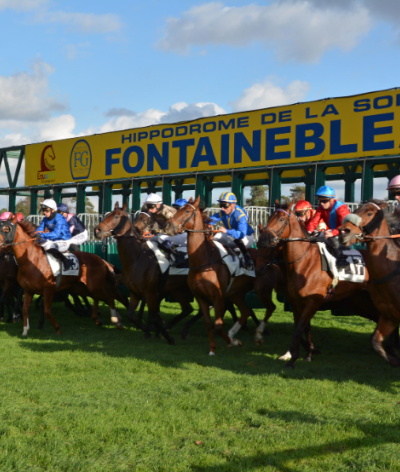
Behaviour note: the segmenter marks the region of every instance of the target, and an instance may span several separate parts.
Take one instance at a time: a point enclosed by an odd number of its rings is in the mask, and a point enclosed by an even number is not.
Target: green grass
[[[172,330],[178,345],[170,346],[160,339],[145,340],[143,333],[131,328],[120,331],[110,326],[97,327],[88,319],[77,318],[59,305],[55,305],[54,312],[63,333],[58,337],[48,321],[43,331],[36,330],[37,314],[32,310],[30,331],[27,339],[21,339],[22,325],[2,324],[0,332],[1,367],[0,442],[0,471],[123,471],[128,470],[151,471],[367,471],[400,470],[400,371],[390,367],[370,349],[369,338],[374,325],[359,318],[336,318],[326,313],[317,314],[312,323],[315,345],[324,352],[309,364],[299,359],[294,370],[288,370],[275,358],[287,351],[293,330],[292,314],[282,312],[281,304],[270,324],[271,334],[260,348],[253,342],[254,324],[249,320],[250,332],[237,335],[244,347],[227,349],[220,338],[217,342],[217,356],[208,357],[208,340],[202,320],[193,327],[189,340],[181,341],[179,335],[182,323]],[[175,305],[163,304],[164,319],[169,319],[175,312]],[[103,320],[109,320],[108,309],[102,306]],[[226,325],[231,326],[233,321],[227,316]],[[256,310],[261,320],[263,311]]]

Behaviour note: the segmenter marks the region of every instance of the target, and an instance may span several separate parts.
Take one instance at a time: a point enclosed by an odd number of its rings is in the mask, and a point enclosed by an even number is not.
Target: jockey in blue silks
[[[210,224],[214,224],[220,221],[224,224],[220,229],[222,231],[214,236],[214,240],[218,241],[227,247],[238,247],[241,251],[244,257],[245,268],[250,270],[253,266],[253,262],[247,248],[250,248],[254,242],[254,231],[248,221],[248,217],[246,211],[237,204],[236,196],[230,192],[225,192],[221,194],[219,201],[220,211],[211,216],[211,220]]]
[[[188,203],[186,199],[180,198],[181,199],[177,199],[171,206],[177,210],[178,210],[184,206]]]
[[[45,216],[37,229],[38,234],[36,236],[39,245],[46,251],[52,254],[57,259],[64,264],[65,270],[70,269],[74,262],[64,256],[62,253],[67,251],[69,247],[71,235],[70,229],[66,218],[57,212],[57,203],[52,199],[46,199],[41,204]],[[44,232],[46,228],[49,232]]]

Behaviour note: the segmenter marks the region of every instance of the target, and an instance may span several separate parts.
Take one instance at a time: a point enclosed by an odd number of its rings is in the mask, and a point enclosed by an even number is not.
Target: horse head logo
[[[55,170],[55,165],[51,163],[53,162],[56,158],[54,150],[52,145],[50,144],[45,147],[42,152],[41,157],[41,172],[51,171]]]

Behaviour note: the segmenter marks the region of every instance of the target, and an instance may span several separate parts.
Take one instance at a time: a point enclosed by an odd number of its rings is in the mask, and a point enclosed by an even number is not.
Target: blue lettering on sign
[[[354,112],[358,112],[367,111],[371,109],[370,100],[368,99],[359,99],[361,100],[356,100],[354,103]]]
[[[375,123],[386,121],[394,121],[394,112],[389,113],[367,116],[365,116],[363,120],[364,121],[363,132],[363,151],[372,151],[390,149],[394,148],[394,140],[386,141],[375,142],[375,136],[392,134],[393,130],[393,126],[388,126],[377,128],[375,128]]]
[[[203,131],[206,132],[212,132],[216,130],[216,122],[206,122],[208,123],[204,123],[203,127]]]
[[[198,167],[200,162],[207,162],[211,166],[217,165],[217,162],[210,141],[209,137],[203,137],[199,139],[199,141],[195,153],[191,166],[192,167]],[[203,149],[206,152],[203,155]]]
[[[390,94],[389,96],[385,96],[377,97],[374,99],[373,104],[374,109],[378,109],[387,108],[391,107],[393,103],[393,98]]]
[[[231,121],[230,119],[226,125],[225,122],[221,120],[219,122],[218,126],[218,130],[222,130],[222,126],[225,130],[229,129],[230,125],[231,126],[233,130],[235,127],[235,121],[232,117]]]
[[[156,129],[155,130],[151,130],[150,133],[150,140],[151,140],[156,137],[160,136],[160,130]]]
[[[190,134],[193,134],[194,132],[201,133],[201,125],[199,124],[193,124],[195,125],[190,125]]]
[[[116,157],[114,159],[113,155],[116,154],[120,154],[121,152],[121,148],[115,148],[113,149],[108,149],[106,150],[105,169],[105,174],[108,175],[112,175],[112,166],[119,163],[120,159]]]
[[[143,167],[145,159],[144,153],[141,147],[137,146],[129,146],[125,151],[123,155],[123,167],[126,172],[132,174],[139,172]],[[136,153],[137,157],[137,163],[135,166],[131,166],[130,161],[130,157],[132,153]]]
[[[130,143],[132,142],[132,134],[128,134],[128,136],[122,135],[122,139],[121,137],[122,144],[124,144],[126,140],[127,141]]]
[[[147,150],[147,171],[154,171],[154,159],[156,160],[161,170],[168,170],[169,166],[169,142],[162,142],[162,155],[158,150],[155,144],[149,144]]]
[[[358,147],[357,144],[341,144],[341,120],[331,120],[330,145],[330,154],[339,154],[352,153],[357,152]]]
[[[89,156],[88,152],[86,151],[81,152],[77,151],[75,152],[74,153],[74,166],[76,169],[77,165],[77,161],[79,161],[82,167],[86,167],[88,163],[89,159],[89,157],[85,157],[84,162],[82,160],[84,156]]]
[[[242,149],[246,152],[252,162],[256,162],[261,160],[261,130],[253,131],[253,145],[251,145],[243,133],[239,132],[234,134],[234,163],[242,163]]]
[[[317,117],[319,115],[311,115],[310,112],[310,107],[307,107],[306,110],[306,118],[308,119]]]
[[[292,111],[293,110],[286,110],[288,111],[283,111],[279,112],[279,122],[284,122],[291,121],[292,119],[291,115]]]
[[[276,122],[276,113],[265,113],[267,114],[263,114],[262,117],[261,124],[272,124]]]
[[[249,125],[249,118],[248,116],[246,117],[242,117],[238,118],[237,125],[238,128],[248,127]]]
[[[194,139],[184,139],[186,140],[173,141],[172,143],[172,147],[175,148],[179,148],[179,168],[182,169],[186,169],[187,165],[187,147],[192,146],[196,143]]]
[[[221,135],[221,165],[225,165],[229,164],[229,160],[230,142],[230,135],[228,134],[223,134],[225,135]]]
[[[162,133],[162,137],[164,138],[168,138],[173,136],[174,132],[173,128],[166,128],[164,129],[163,129]]]
[[[70,160],[70,169],[73,180],[84,180],[88,179],[90,174],[92,162],[92,156],[90,146],[88,142],[84,139],[80,139],[76,141],[71,151]]]
[[[138,139],[139,143],[142,139],[146,139],[148,136],[148,132],[146,131],[142,132],[139,132],[138,135]]]
[[[266,160],[285,159],[292,157],[290,151],[282,151],[278,152],[275,150],[276,146],[289,145],[289,138],[276,139],[276,135],[290,133],[292,127],[288,126],[283,127],[266,129]]]
[[[329,104],[325,109],[321,116],[322,117],[326,116],[328,114],[333,114],[338,115],[339,113],[336,109],[334,105],[333,104]]]
[[[296,158],[317,156],[323,152],[325,148],[325,142],[321,137],[324,132],[324,128],[322,124],[318,123],[310,123],[308,124],[302,124],[296,126],[296,138],[295,149]],[[314,148],[310,149],[306,149],[306,144],[312,144]],[[307,131],[312,131],[313,135],[309,136],[306,135]]]
[[[188,129],[187,126],[178,126],[176,129],[176,136],[184,136],[188,133]]]

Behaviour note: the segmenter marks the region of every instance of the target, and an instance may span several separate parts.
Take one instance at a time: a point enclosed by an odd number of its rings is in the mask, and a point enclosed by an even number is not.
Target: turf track
[[[221,339],[217,340],[217,357],[208,357],[208,341],[202,321],[194,326],[187,342],[179,339],[180,324],[171,331],[178,342],[174,348],[159,339],[145,340],[142,333],[131,328],[120,331],[111,326],[95,327],[89,319],[76,318],[60,305],[55,305],[54,313],[61,326],[62,336],[57,336],[48,321],[43,331],[36,330],[37,314],[32,311],[30,332],[27,339],[21,339],[22,325],[0,324],[1,376],[0,471],[154,471],[302,471],[359,471],[400,470],[400,369],[393,369],[372,352],[368,341],[374,325],[359,318],[336,318],[326,313],[318,314],[312,324],[315,343],[324,353],[309,364],[299,359],[294,370],[287,370],[275,359],[288,349],[293,327],[291,315],[283,312],[280,304],[270,326],[271,334],[261,348],[253,343],[254,325],[250,322],[250,333],[238,333],[244,347],[227,349]],[[163,304],[166,320],[175,313],[175,305]],[[108,309],[102,306],[103,320],[109,320]],[[225,322],[231,327],[229,316]],[[262,310],[256,312],[261,319]]]

